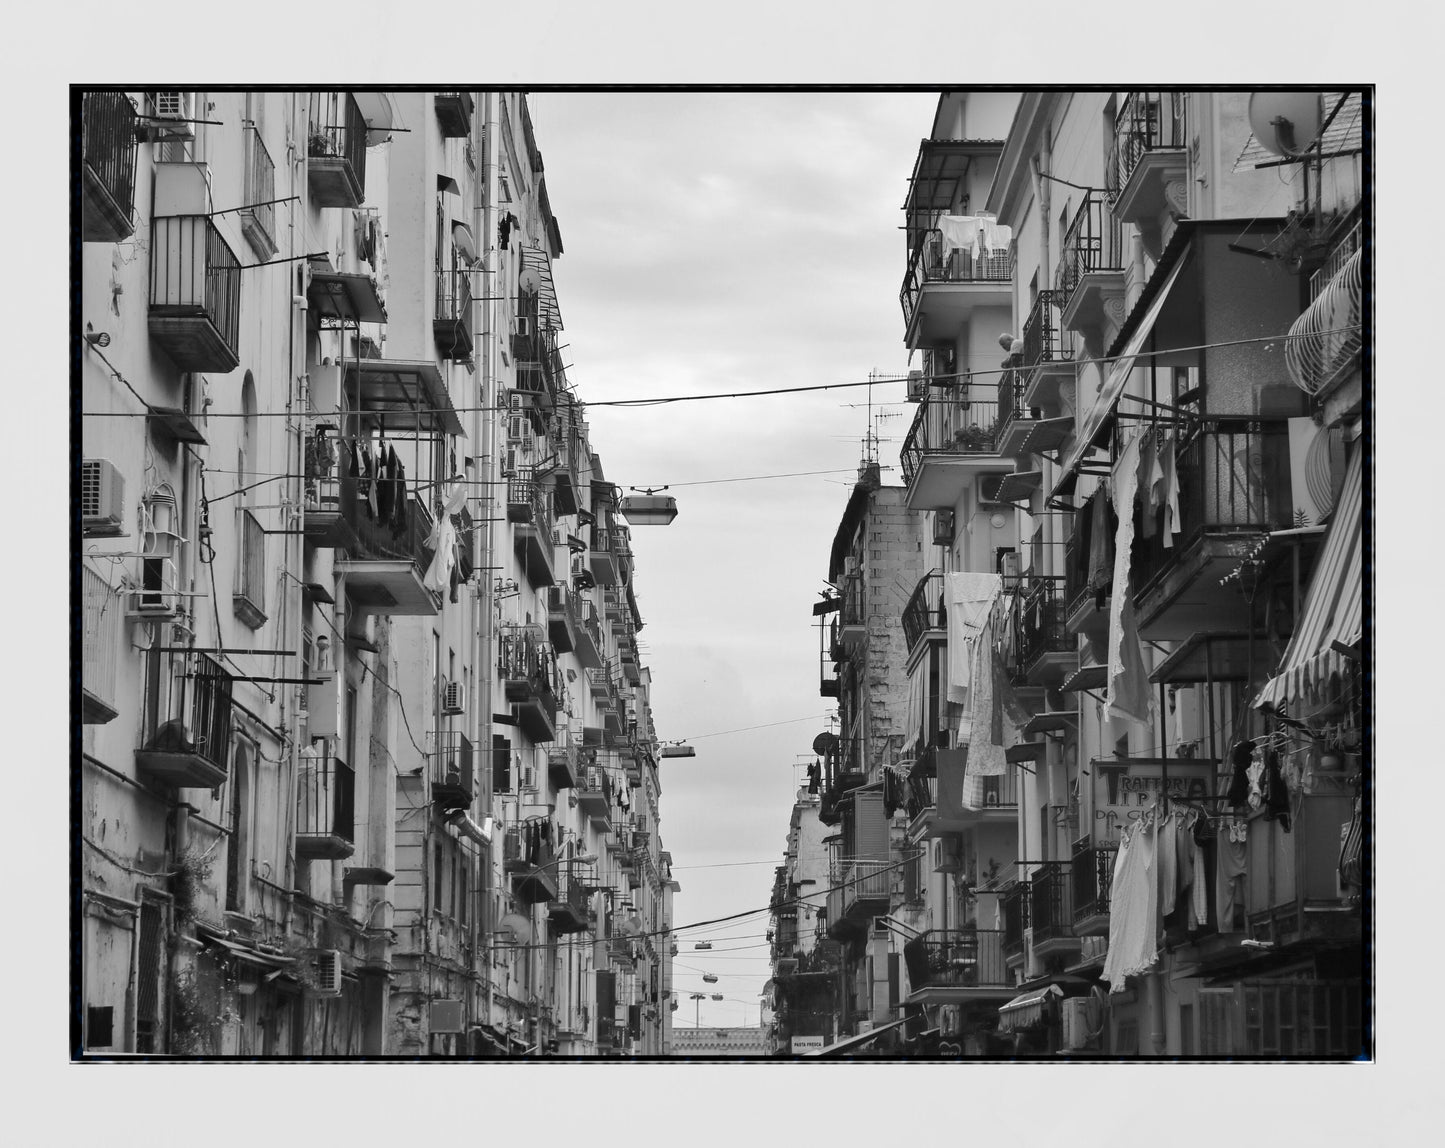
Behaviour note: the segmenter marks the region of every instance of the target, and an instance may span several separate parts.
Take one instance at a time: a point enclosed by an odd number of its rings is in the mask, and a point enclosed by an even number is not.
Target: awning
[[[1101,664],[1081,667],[1066,678],[1059,688],[1064,692],[1101,689],[1106,685],[1108,669],[1106,665]]]
[[[400,417],[387,420],[387,426],[402,430],[416,426],[422,429],[461,435],[465,432],[448,393],[442,375],[434,362],[379,359],[362,359],[347,361],[345,384],[351,396],[359,378],[359,410],[369,414],[395,415]]]
[[[552,273],[550,256],[540,247],[525,246],[521,248],[522,260],[522,279],[534,282],[538,297],[538,313],[542,329],[561,330],[562,326]]]
[[[1015,1031],[1037,1025],[1043,1021],[1045,1005],[1051,1000],[1063,996],[1063,991],[1056,983],[1021,994],[999,1008],[999,1032]]]
[[[1247,634],[1231,632],[1199,632],[1189,636],[1151,672],[1150,681],[1154,683],[1195,683],[1211,681],[1248,681],[1250,674],[1249,658],[1252,651],[1256,661],[1269,649],[1264,638],[1257,638],[1252,642]]]
[[[933,215],[951,209],[957,191],[968,171],[972,158],[976,156],[999,156],[1003,148],[1002,140],[966,140],[926,139],[921,142],[913,171],[909,178],[909,189],[905,204],[908,245],[911,250],[916,246],[923,232],[931,226]]]
[[[335,272],[313,262],[310,284],[307,293],[308,305],[318,317],[336,319],[346,322],[387,323],[387,314],[379,295],[374,277],[369,274]]]
[[[1344,485],[1312,577],[1302,616],[1275,676],[1269,680],[1254,703],[1255,707],[1281,708],[1296,705],[1328,683],[1332,675],[1345,671],[1346,656],[1333,647],[1335,643],[1348,647],[1358,645],[1362,636],[1362,583],[1363,559],[1362,510],[1363,496],[1363,450],[1357,447],[1348,465]]]
[[[1062,469],[1064,477],[1056,487],[1053,496],[1058,497],[1065,482],[1069,482],[1111,416],[1126,387],[1137,357],[1148,339],[1169,295],[1183,268],[1189,261],[1190,245],[1185,245],[1126,342],[1111,366],[1106,381],[1080,425],[1074,444]]]
[[[903,1019],[877,1027],[867,1032],[840,1040],[831,1045],[803,1054],[808,1057],[836,1056],[861,1047],[881,1035],[906,1024],[913,1018],[905,1016]]]

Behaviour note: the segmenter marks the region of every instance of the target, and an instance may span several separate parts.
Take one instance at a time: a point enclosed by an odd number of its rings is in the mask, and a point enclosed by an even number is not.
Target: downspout
[[[493,729],[491,708],[494,691],[494,547],[493,534],[495,465],[493,439],[496,421],[492,411],[497,402],[494,318],[497,284],[496,263],[499,258],[496,249],[497,148],[496,91],[482,91],[481,140],[483,179],[481,202],[473,211],[478,221],[478,242],[482,263],[482,289],[474,295],[474,328],[479,331],[482,350],[482,409],[474,413],[474,429],[481,452],[475,472],[481,483],[480,512],[474,521],[475,547],[481,574],[478,596],[480,615],[476,628],[477,646],[473,677],[474,709],[478,723],[477,759],[485,763],[479,787],[485,817],[491,817],[493,805]],[[486,1023],[493,1026],[493,939],[496,923],[489,916],[485,924],[485,969]],[[486,890],[491,888],[492,851],[489,845],[484,853],[487,870]],[[482,905],[483,911],[490,912],[490,904]]]

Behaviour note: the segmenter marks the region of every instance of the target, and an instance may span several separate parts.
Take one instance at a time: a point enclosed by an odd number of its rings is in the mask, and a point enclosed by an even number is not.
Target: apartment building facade
[[[660,786],[627,528],[557,351],[561,319],[550,270],[563,247],[522,92],[143,92],[77,92],[81,450],[80,673],[81,1052],[96,1053],[443,1056],[662,1052],[669,874],[658,834]]]
[[[908,648],[907,841],[921,895],[873,922],[904,959],[890,1035],[854,1031],[838,1051],[874,1046],[969,1055],[1358,1055],[1363,1045],[1365,846],[1369,783],[1362,598],[1366,210],[1362,198],[1368,106],[1357,93],[1139,92],[945,93],[910,180],[903,302],[907,347],[923,361],[908,383],[918,411],[901,453],[908,499],[940,556],[901,616]]]

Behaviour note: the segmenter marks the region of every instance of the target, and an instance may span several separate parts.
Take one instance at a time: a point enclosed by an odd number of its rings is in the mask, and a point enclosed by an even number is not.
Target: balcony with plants
[[[554,653],[540,626],[512,624],[500,627],[498,634],[498,675],[502,680],[507,701],[511,704],[518,727],[534,743],[550,742],[556,738],[558,702],[557,698],[558,672]]]
[[[298,858],[332,860],[349,858],[355,850],[355,775],[350,766],[339,757],[327,752],[324,743],[319,747],[314,744],[301,752],[297,784],[297,820],[295,849]]]
[[[130,98],[120,91],[89,91],[84,94],[81,116],[82,144],[82,163],[81,238],[88,242],[121,242],[134,234],[133,214],[136,179],[137,138],[137,112]]]
[[[152,220],[148,328],[151,337],[181,370],[229,373],[239,364],[241,263],[208,214],[157,216]]]
[[[1005,414],[1012,414],[1013,390],[1006,395],[1007,412],[1000,409],[998,385],[992,380],[975,384],[966,375],[961,382],[944,391],[934,386],[934,393],[917,404],[915,417],[905,437],[901,455],[902,474],[908,490],[908,505],[911,510],[952,510],[966,487],[984,475],[1005,474],[1013,469],[1012,460],[1001,455],[1000,434]]]
[[[208,655],[181,649],[152,648],[145,655],[144,702],[141,746],[134,752],[137,768],[142,777],[180,788],[216,789],[227,779],[232,725],[232,675]]]
[[[311,206],[316,207],[359,208],[365,197],[367,138],[368,127],[357,101],[350,92],[314,92],[309,103],[307,150],[307,171]]]

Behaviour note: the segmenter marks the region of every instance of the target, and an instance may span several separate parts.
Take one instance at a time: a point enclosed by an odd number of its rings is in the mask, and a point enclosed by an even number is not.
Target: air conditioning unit
[[[1089,1001],[1087,997],[1074,997],[1065,999],[1060,1002],[1060,1010],[1062,1027],[1061,1038],[1061,1047],[1070,1050],[1079,1050],[1087,1048],[1090,1042],[1090,1031],[1088,1021],[1088,1007]]]
[[[950,509],[941,509],[934,512],[933,527],[933,545],[947,546],[952,544],[954,537],[954,512]]]
[[[88,459],[82,461],[81,480],[81,508],[83,533],[87,536],[116,536],[122,534],[125,514],[124,477],[108,459]]]
[[[521,442],[525,441],[529,443],[531,438],[530,421],[525,414],[516,413],[509,415],[507,426],[507,437],[509,442]]]
[[[139,616],[153,619],[167,619],[176,617],[180,610],[179,573],[173,560],[158,558],[143,559],[141,587],[132,589],[129,613],[133,616]]]
[[[342,953],[337,950],[323,950],[318,954],[317,963],[318,969],[315,996],[337,997],[341,995],[342,987]]]
[[[1005,587],[1016,585],[1021,576],[1021,555],[1016,551],[1009,551],[999,556],[999,573]]]
[[[1024,932],[1023,944],[1024,950],[1024,979],[1029,979],[1043,975],[1044,971],[1043,962],[1035,953],[1032,927],[1025,927]]]
[[[906,400],[910,402],[919,402],[926,399],[928,386],[922,370],[915,369],[908,371]]]
[[[167,91],[151,91],[149,115],[143,125],[148,142],[194,139],[196,130],[191,120],[195,119],[195,92]]]
[[[454,681],[445,683],[442,694],[442,711],[444,715],[453,716],[465,714],[465,692],[463,683]]]

